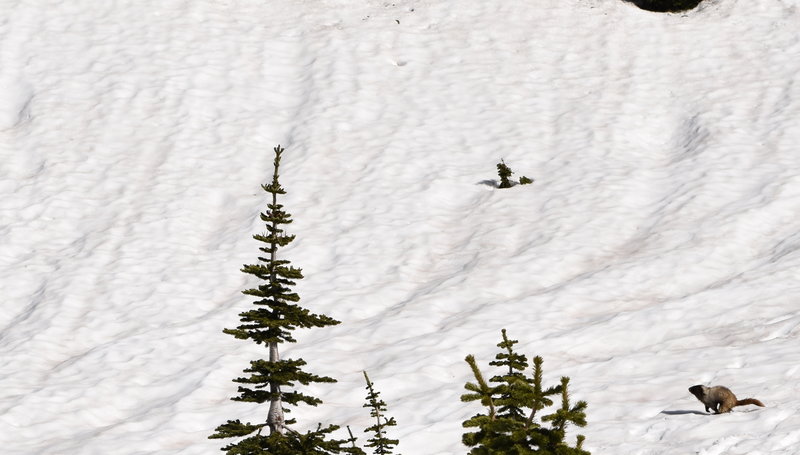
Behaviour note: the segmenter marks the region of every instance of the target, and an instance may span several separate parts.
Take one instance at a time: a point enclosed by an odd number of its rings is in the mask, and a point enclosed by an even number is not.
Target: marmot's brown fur
[[[742,400],[738,400],[731,390],[723,386],[717,386],[709,387],[701,385],[695,385],[688,389],[697,399],[705,405],[705,411],[708,412],[710,408],[717,414],[726,413],[731,411],[733,407],[751,404],[762,407],[766,406],[760,401],[753,398],[749,398]]]

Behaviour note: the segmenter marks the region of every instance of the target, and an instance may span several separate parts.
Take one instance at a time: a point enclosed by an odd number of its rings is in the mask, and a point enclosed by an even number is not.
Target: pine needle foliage
[[[290,244],[296,237],[285,232],[284,227],[292,222],[291,216],[278,201],[278,196],[287,193],[279,182],[279,167],[283,149],[280,145],[274,148],[274,170],[271,182],[261,186],[271,196],[265,212],[259,218],[266,223],[266,232],[252,237],[265,245],[258,249],[263,253],[256,264],[242,266],[241,272],[257,277],[261,282],[257,287],[246,290],[242,293],[256,298],[252,308],[239,314],[241,324],[234,329],[223,329],[224,333],[265,346],[269,352],[269,358],[250,361],[250,368],[243,369],[246,375],[232,380],[239,384],[238,395],[230,399],[236,401],[262,404],[270,403],[266,421],[262,423],[243,423],[238,420],[230,420],[217,427],[210,439],[245,438],[221,448],[228,455],[278,455],[359,453],[346,445],[354,439],[342,440],[328,439],[329,434],[339,428],[333,425],[300,434],[287,426],[296,422],[283,416],[290,411],[284,406],[303,404],[315,406],[323,401],[297,389],[298,385],[306,386],[312,383],[333,383],[335,379],[303,371],[306,363],[303,359],[281,359],[278,347],[281,343],[296,341],[291,334],[295,329],[337,325],[339,321],[324,315],[314,314],[297,303],[301,298],[291,288],[303,277],[301,269],[293,267],[288,260],[278,258],[278,250]],[[265,427],[269,434],[262,434]]]
[[[502,350],[489,365],[501,368],[501,372],[487,382],[479,368],[474,356],[470,355],[465,358],[476,380],[465,384],[466,393],[460,397],[463,402],[479,401],[487,409],[487,413],[480,413],[463,422],[463,427],[476,430],[464,434],[461,441],[470,448],[469,455],[590,455],[582,447],[584,437],[579,434],[575,447],[570,446],[564,441],[567,426],[571,424],[581,427],[586,425],[585,410],[588,403],[581,401],[571,407],[568,391],[569,378],[563,376],[560,385],[544,388],[542,384],[542,357],[534,356],[532,376],[526,376],[525,371],[529,366],[527,357],[516,352],[513,346],[519,341],[509,339],[504,328],[501,342],[497,345]],[[553,401],[549,397],[561,394],[562,406],[554,412],[537,418],[537,413],[552,405]]]
[[[514,172],[506,165],[501,158],[501,162],[497,164],[497,169],[500,180],[499,188],[503,189],[505,188],[509,188],[513,185],[509,179]]]
[[[386,434],[386,427],[396,426],[397,424],[393,417],[386,417],[386,403],[379,398],[380,392],[376,391],[365,370],[363,373],[367,385],[366,388],[368,393],[366,398],[367,402],[363,407],[370,408],[370,416],[375,419],[375,424],[365,429],[365,432],[372,433],[375,435],[368,439],[365,447],[373,448],[373,453],[377,455],[391,455],[393,449],[399,442],[399,440],[388,438]]]
[[[341,454],[364,455],[363,451],[354,446],[349,446],[345,444],[352,444],[355,438],[346,440],[329,439],[328,435],[337,430],[338,426],[332,425],[324,428],[320,425],[315,430],[302,434],[287,428],[285,434],[275,432],[269,435],[262,435],[260,429],[253,435],[221,448],[228,455],[330,455]],[[211,436],[210,439],[218,439],[232,437],[225,433],[225,427],[229,427],[233,424],[243,425],[238,421],[231,421],[217,428],[217,434]],[[251,433],[239,432],[234,436],[243,436]]]

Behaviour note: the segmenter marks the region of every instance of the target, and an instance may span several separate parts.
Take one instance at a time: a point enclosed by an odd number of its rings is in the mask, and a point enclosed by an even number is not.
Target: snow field
[[[252,284],[237,268],[255,260],[264,194],[259,187],[271,171],[271,150],[278,142],[287,148],[281,177],[297,240],[284,256],[307,274],[296,288],[308,307],[343,321],[333,328],[301,332],[285,354],[305,358],[311,370],[340,380],[311,390],[326,404],[293,412],[301,422],[350,424],[357,433],[368,424],[361,373],[366,368],[400,424],[394,432],[403,454],[462,454],[460,422],[479,410],[457,400],[470,373],[462,358],[472,352],[486,366],[505,327],[523,352],[544,357],[546,383],[570,375],[573,398],[589,402],[586,447],[594,453],[671,454],[793,454],[798,440],[798,280],[798,170],[800,41],[796,0],[707,0],[699,10],[683,15],[658,15],[615,0],[512,2],[257,2],[221,2],[7,3],[0,27],[0,279],[0,441],[6,454],[206,454],[224,443],[204,439],[225,419],[261,419],[266,410],[229,401],[237,386],[229,381],[263,351],[221,333],[250,302],[238,292]],[[703,408],[685,389],[696,383],[728,385],[739,397],[756,396],[768,405],[716,417],[696,415]],[[499,158],[536,183],[501,191],[491,186]]]

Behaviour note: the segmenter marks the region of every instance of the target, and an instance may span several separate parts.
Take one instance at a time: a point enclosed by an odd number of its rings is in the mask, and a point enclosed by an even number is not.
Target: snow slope
[[[298,239],[284,255],[307,276],[296,288],[307,307],[342,320],[338,327],[301,332],[285,353],[307,359],[310,369],[341,382],[312,389],[326,404],[294,412],[309,427],[320,421],[366,427],[361,370],[367,369],[397,420],[402,454],[462,454],[460,422],[480,409],[458,401],[470,373],[463,359],[469,352],[488,364],[504,327],[526,353],[543,355],[548,384],[570,375],[573,398],[589,402],[586,447],[595,454],[796,454],[800,436],[800,252],[800,13],[798,0],[708,0],[689,14],[651,14],[621,0],[451,1],[412,0],[218,1],[205,2],[0,0],[0,194],[0,446],[4,454],[212,454],[224,443],[206,438],[225,419],[262,419],[266,409],[232,402],[235,376],[263,350],[221,333],[250,302],[240,291],[252,283],[238,268],[255,260],[265,194],[259,188],[271,172],[271,150],[278,142],[287,148],[282,176]],[[695,383],[729,385],[740,397],[756,396],[768,405],[711,418],[685,389]],[[500,157],[520,175],[536,178],[535,184],[500,191],[492,185]]]

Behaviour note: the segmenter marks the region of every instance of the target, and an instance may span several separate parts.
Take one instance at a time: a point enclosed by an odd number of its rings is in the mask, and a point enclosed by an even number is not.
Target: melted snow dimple
[[[33,96],[33,92],[31,88],[28,84],[21,80],[8,75],[0,74],[0,132],[10,130],[18,125],[29,117],[29,106]]]

